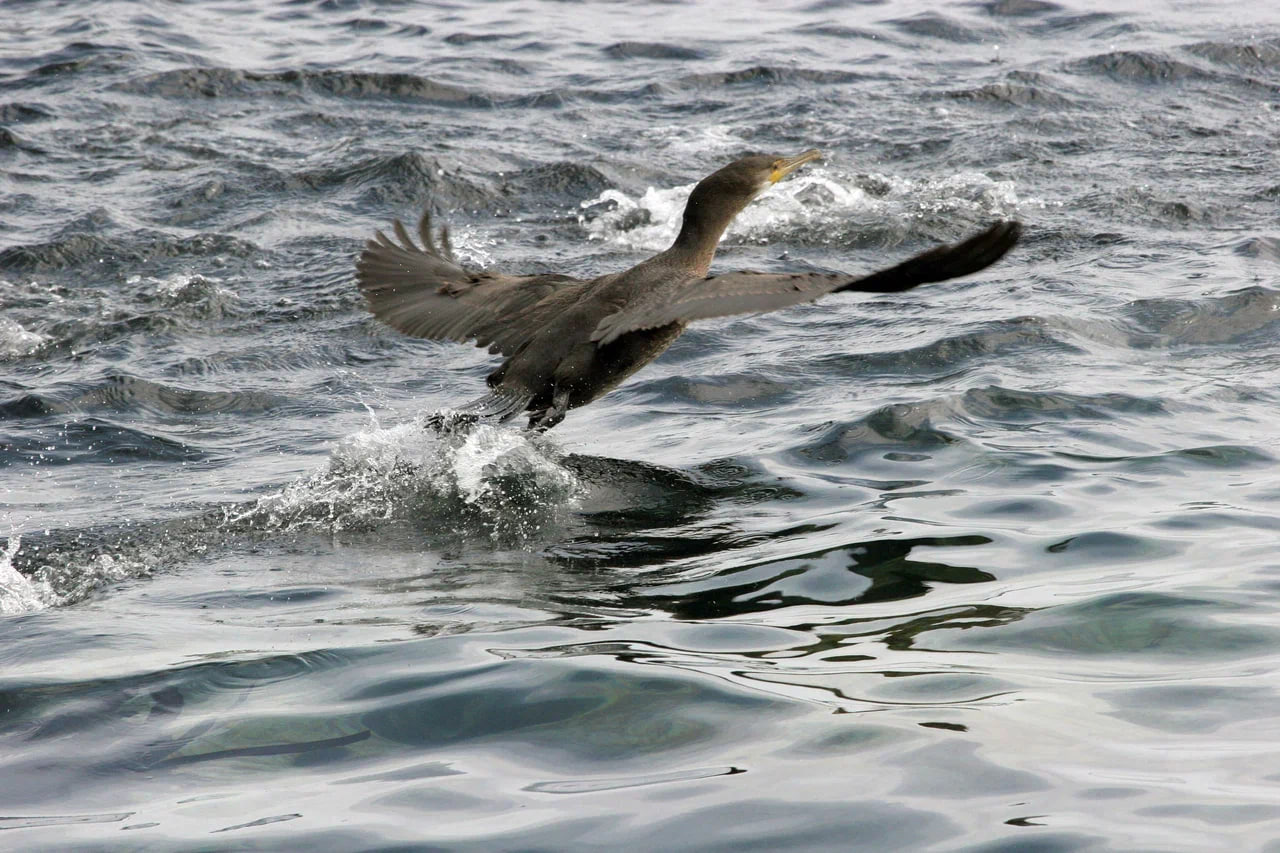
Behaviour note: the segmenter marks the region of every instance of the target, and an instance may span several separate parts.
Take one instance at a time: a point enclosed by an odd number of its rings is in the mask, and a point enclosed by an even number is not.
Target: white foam
[[[439,435],[419,420],[388,428],[376,424],[345,438],[333,451],[325,469],[258,500],[254,506],[229,512],[228,522],[270,529],[288,529],[319,526],[335,530],[368,529],[388,520],[412,518],[421,513],[449,513],[446,505],[423,510],[424,501],[453,501],[498,515],[522,512],[531,500],[545,508],[571,504],[579,489],[575,476],[558,462],[558,453],[548,440],[513,428],[477,425],[459,434]]]
[[[450,231],[450,242],[454,255],[461,264],[467,267],[489,268],[495,264],[495,259],[491,249],[497,246],[497,239],[484,236],[474,228],[468,226]]]
[[[47,582],[33,581],[20,573],[11,565],[20,548],[20,536],[10,536],[5,552],[0,555],[0,615],[15,615],[37,611],[57,602],[57,598]]]
[[[547,452],[546,442],[538,442],[526,432],[480,424],[467,432],[459,445],[446,455],[448,475],[460,496],[468,503],[474,504],[496,495],[495,480],[500,477],[530,476],[542,492],[552,495],[572,496],[577,490],[577,482],[573,475],[559,464],[555,457]]]
[[[938,178],[917,179],[874,173],[868,176],[870,180],[881,182],[887,189],[882,198],[884,206],[902,205],[906,211],[921,214],[958,211],[967,212],[981,218],[1009,218],[1014,216],[1025,206],[1044,207],[1044,202],[1033,200],[1025,202],[1020,200],[1013,181],[997,181],[977,171],[968,171]]]
[[[720,152],[729,155],[742,149],[745,143],[738,133],[736,125],[719,123],[707,125],[656,125],[642,131],[641,137],[650,141],[650,149],[663,151],[665,155],[678,161],[688,159],[692,156],[702,157],[710,153]]]
[[[847,236],[851,228],[861,228],[868,218],[900,226],[897,230],[908,230],[912,222],[939,213],[961,212],[978,221],[1014,217],[1028,207],[1045,208],[1045,201],[1019,198],[1014,182],[996,180],[978,172],[968,171],[937,178],[919,179],[879,173],[858,177],[819,168],[795,175],[766,191],[735,218],[724,238],[735,243],[764,242],[783,236],[802,234],[806,242],[831,242]],[[655,251],[667,248],[678,232],[685,203],[694,183],[667,189],[647,188],[638,198],[613,188],[581,203],[583,211],[608,202],[615,207],[591,218],[584,213],[578,217],[589,238],[635,250]]]
[[[176,273],[162,278],[150,276],[132,275],[126,280],[126,284],[146,286],[141,295],[145,301],[157,301],[164,305],[184,309],[183,313],[194,313],[200,317],[219,318],[239,302],[239,294],[228,287],[223,279],[198,273]]]
[[[600,203],[612,202],[617,206],[593,219],[579,215],[579,221],[586,230],[590,240],[600,240],[631,249],[644,250],[660,250],[669,245],[678,232],[683,207],[694,184],[664,190],[650,187],[637,199],[615,189],[606,190],[595,198],[582,202],[581,207],[585,209]]]
[[[788,183],[777,185],[740,213],[729,231],[730,236],[743,240],[764,242],[779,232],[787,232],[801,228],[810,233],[827,222],[844,222],[851,213],[862,213],[874,208],[874,203],[865,191],[855,185],[846,185],[834,179],[825,171],[818,170],[789,179]]]
[[[0,359],[15,358],[31,355],[49,339],[45,336],[28,330],[10,317],[0,316]]]

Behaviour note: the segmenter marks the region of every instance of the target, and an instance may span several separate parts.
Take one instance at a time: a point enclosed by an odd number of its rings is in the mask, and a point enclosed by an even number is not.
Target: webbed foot
[[[552,404],[546,408],[532,414],[529,421],[528,428],[535,431],[544,432],[552,428],[565,419],[569,406],[569,391],[557,389],[553,395]]]
[[[433,413],[426,418],[425,423],[426,427],[440,434],[449,434],[465,432],[481,421],[480,416],[471,413],[446,410]]]

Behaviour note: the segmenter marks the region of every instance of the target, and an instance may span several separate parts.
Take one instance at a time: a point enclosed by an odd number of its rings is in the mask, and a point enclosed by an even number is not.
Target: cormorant
[[[718,242],[733,218],[762,191],[821,154],[813,149],[793,157],[749,156],[736,160],[700,181],[688,197],[681,230],[671,247],[627,270],[584,281],[560,274],[510,276],[488,270],[467,269],[454,260],[446,228],[441,229],[439,245],[433,238],[429,214],[422,215],[418,230],[422,245],[417,245],[398,219],[392,226],[399,245],[378,231],[356,263],[358,285],[375,317],[408,335],[441,340],[474,341],[507,359],[486,378],[491,392],[458,408],[460,419],[505,421],[527,410],[531,429],[547,430],[560,422],[568,410],[594,401],[663,352],[693,320],[785,308],[840,291],[895,292],[980,271],[1003,256],[1018,240],[1021,225],[1013,221],[1000,222],[961,243],[936,247],[893,267],[863,276],[811,272],[790,274],[741,271],[708,275]],[[453,421],[438,415],[433,424]]]

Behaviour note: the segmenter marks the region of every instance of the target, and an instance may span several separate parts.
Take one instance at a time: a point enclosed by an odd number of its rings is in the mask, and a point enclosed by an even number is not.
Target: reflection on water
[[[984,545],[993,541],[982,536],[909,540],[896,539],[858,543],[782,560],[776,560],[722,572],[706,584],[693,583],[663,586],[663,596],[644,596],[642,592],[634,598],[684,619],[705,619],[769,611],[805,604],[846,605],[903,600],[925,595],[931,582],[961,584],[993,581],[995,576],[979,569],[908,559],[914,549],[935,546],[951,547]]]

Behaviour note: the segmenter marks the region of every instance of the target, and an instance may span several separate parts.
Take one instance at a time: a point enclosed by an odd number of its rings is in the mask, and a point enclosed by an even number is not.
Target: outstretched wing
[[[495,352],[512,355],[539,330],[547,316],[576,299],[585,282],[562,275],[516,277],[465,269],[454,260],[446,228],[441,229],[439,246],[432,237],[429,213],[424,213],[417,228],[422,247],[418,246],[398,219],[392,225],[398,244],[379,231],[367,244],[356,263],[357,283],[375,317],[406,334],[430,339],[462,341],[471,339]]]
[[[711,276],[694,282],[664,301],[635,304],[605,318],[594,331],[592,339],[604,346],[626,332],[659,327],[674,323],[745,313],[765,312],[812,301],[826,294],[840,291],[895,292],[980,271],[1002,257],[1017,241],[1022,229],[1018,222],[999,223],[960,243],[940,246],[913,257],[893,267],[861,277],[852,277],[846,274],[806,273],[795,274],[743,271]]]

